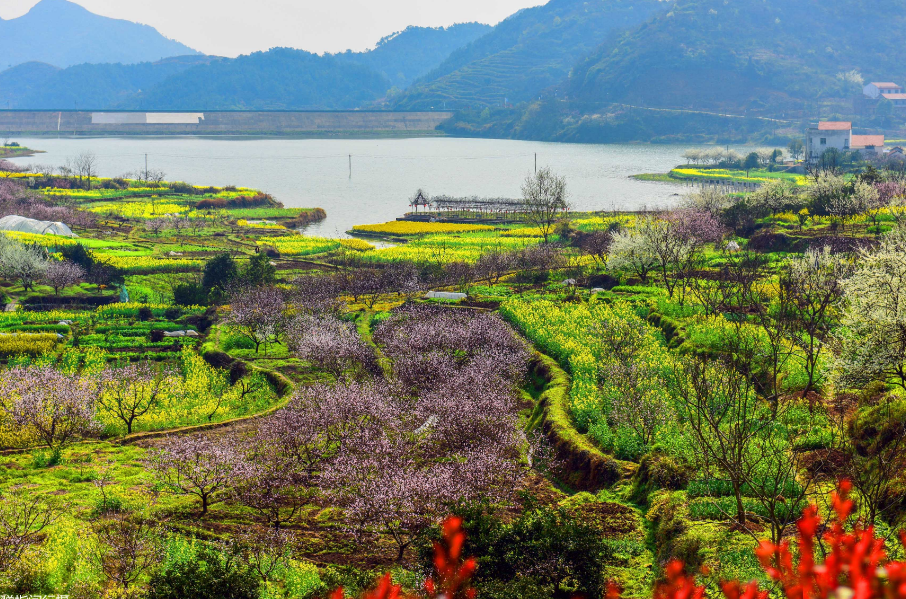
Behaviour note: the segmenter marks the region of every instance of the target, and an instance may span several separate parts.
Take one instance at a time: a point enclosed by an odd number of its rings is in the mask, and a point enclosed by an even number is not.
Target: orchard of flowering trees
[[[0,209],[71,219],[81,239],[0,235],[0,278],[11,305],[0,326],[0,593],[68,593],[73,596],[222,597],[560,597],[729,596],[827,596],[843,584],[863,597],[899,595],[885,581],[899,581],[900,533],[906,526],[906,330],[900,298],[906,297],[906,176],[895,168],[864,165],[845,173],[827,160],[801,176],[778,171],[776,155],[755,152],[762,184],[745,194],[705,187],[669,207],[634,212],[571,213],[565,180],[546,168],[522,189],[533,213],[478,226],[420,221],[368,229],[402,231],[408,242],[378,249],[359,239],[320,239],[296,234],[307,213],[242,189],[95,177],[30,173],[30,188],[0,176]],[[741,156],[692,152],[689,160],[732,168]],[[800,555],[785,545],[796,536]]]
[[[398,561],[414,540],[439,520],[452,505],[481,498],[505,505],[513,501],[512,489],[525,470],[529,441],[520,429],[517,417],[518,390],[526,375],[528,349],[497,316],[419,306],[395,310],[375,331],[375,339],[393,363],[393,378],[383,378],[379,369],[369,371],[325,366],[338,377],[334,384],[302,388],[286,408],[264,421],[246,438],[178,438],[156,450],[150,463],[164,487],[174,493],[197,496],[203,515],[215,496],[247,506],[275,529],[291,525],[298,510],[320,495],[343,509],[346,522],[356,531],[386,534],[395,541]],[[364,347],[335,315],[300,316],[288,326],[289,347],[309,360],[313,354],[334,352],[340,335],[349,335],[351,347]],[[326,346],[330,331],[344,331]],[[355,361],[356,352],[342,352],[346,360]],[[373,363],[373,355],[362,363]]]

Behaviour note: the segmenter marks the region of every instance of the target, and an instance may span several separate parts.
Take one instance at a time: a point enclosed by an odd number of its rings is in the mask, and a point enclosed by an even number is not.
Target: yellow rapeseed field
[[[448,223],[416,222],[412,221],[392,221],[383,224],[361,225],[354,226],[352,230],[373,233],[399,235],[405,236],[444,233],[456,233],[495,230],[493,226],[468,224]]]

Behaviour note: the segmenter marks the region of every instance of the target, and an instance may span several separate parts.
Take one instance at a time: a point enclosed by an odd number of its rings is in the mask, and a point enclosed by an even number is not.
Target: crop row
[[[408,221],[393,221],[382,224],[355,225],[352,230],[364,232],[408,236],[431,234],[456,233],[494,230],[493,226],[457,223],[422,222]]]

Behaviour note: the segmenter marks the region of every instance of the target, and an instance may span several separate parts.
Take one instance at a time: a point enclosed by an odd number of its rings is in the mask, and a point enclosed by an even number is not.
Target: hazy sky
[[[167,36],[208,54],[234,56],[276,46],[289,46],[319,53],[370,48],[383,36],[411,25],[444,26],[458,22],[473,21],[495,24],[521,8],[545,4],[545,0],[202,0],[77,0],[78,4],[97,14],[151,25]],[[39,0],[0,0],[0,18],[8,19],[20,16]]]

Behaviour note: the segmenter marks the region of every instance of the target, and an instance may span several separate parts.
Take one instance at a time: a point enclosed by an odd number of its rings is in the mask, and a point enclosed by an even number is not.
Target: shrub
[[[649,494],[659,489],[678,490],[686,487],[689,483],[694,470],[689,464],[675,457],[656,449],[643,457],[632,480],[632,497],[634,501],[646,502]]]
[[[203,305],[207,303],[208,295],[202,286],[194,283],[184,283],[177,285],[174,289],[174,304],[186,306],[192,305]]]
[[[123,502],[119,497],[111,495],[112,496],[103,496],[97,499],[92,508],[90,518],[95,519],[113,514],[118,514],[124,512],[126,508]]]
[[[187,183],[183,182],[173,182],[169,184],[169,188],[173,193],[182,194],[195,194],[197,191],[195,187]]]
[[[222,346],[225,351],[230,351],[234,349],[255,350],[255,344],[253,340],[246,336],[237,334],[227,334],[222,342]]]
[[[32,457],[33,467],[37,469],[50,468],[61,464],[65,461],[62,456],[62,452],[60,448],[54,448],[50,450],[38,450],[32,453]]]
[[[257,576],[251,568],[240,565],[234,554],[218,551],[206,545],[202,545],[198,552],[191,558],[168,563],[162,570],[151,577],[146,595],[147,599],[225,599],[258,599],[260,595],[259,582]]]

